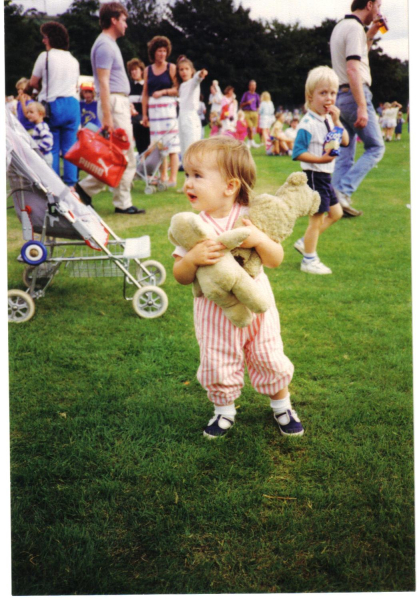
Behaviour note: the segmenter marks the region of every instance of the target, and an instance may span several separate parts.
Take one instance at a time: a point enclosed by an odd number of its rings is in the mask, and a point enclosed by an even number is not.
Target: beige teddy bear
[[[291,234],[298,217],[317,214],[320,203],[320,196],[307,185],[307,175],[302,172],[296,172],[291,174],[274,195],[262,194],[251,199],[249,203],[249,220],[276,242],[281,242]],[[235,248],[231,253],[251,277],[255,277],[259,273],[262,263],[255,249]],[[236,222],[235,227],[240,227],[242,223],[242,216]]]
[[[189,250],[198,243],[207,239],[212,239],[225,245],[226,247],[223,258],[213,265],[200,266],[197,271],[193,287],[195,297],[203,295],[221,307],[228,319],[237,327],[245,327],[251,323],[253,317],[252,313],[264,313],[269,307],[271,302],[267,295],[261,292],[261,288],[235,260],[230,251],[242,243],[250,233],[250,227],[243,227],[231,230],[217,236],[212,227],[203,221],[198,215],[188,212],[184,212],[172,216],[169,232],[169,240],[176,246],[180,246]]]

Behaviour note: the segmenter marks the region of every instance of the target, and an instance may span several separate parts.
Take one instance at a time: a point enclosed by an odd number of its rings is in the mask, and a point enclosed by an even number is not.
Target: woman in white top
[[[48,124],[53,135],[54,143],[52,151],[53,157],[53,169],[60,176],[60,151],[63,156],[75,142],[77,133],[80,123],[80,110],[78,98],[78,80],[80,72],[78,61],[69,53],[69,37],[66,28],[58,22],[47,22],[41,26],[42,40],[46,48],[46,52],[42,52],[37,58],[29,84],[29,90],[35,89],[40,90],[37,100],[48,102],[50,109],[50,116]],[[64,167],[63,181],[69,186],[73,186],[77,183],[78,173],[77,167],[65,160]]]
[[[210,106],[210,113],[213,112],[217,113],[217,115],[220,115],[221,111],[222,94],[217,80],[213,80],[210,90],[209,102]]]
[[[270,93],[266,91],[261,94],[261,103],[259,109],[259,127],[262,132],[262,141],[266,146],[266,142],[269,138],[269,134],[270,128],[275,120],[275,108],[271,99]]]
[[[183,157],[187,149],[192,143],[201,139],[201,121],[198,113],[200,101],[200,83],[205,78],[208,72],[204,69],[196,73],[193,64],[188,58],[181,56],[177,62],[177,78],[180,83],[179,92],[179,115],[178,119],[179,125],[179,133],[182,157]]]

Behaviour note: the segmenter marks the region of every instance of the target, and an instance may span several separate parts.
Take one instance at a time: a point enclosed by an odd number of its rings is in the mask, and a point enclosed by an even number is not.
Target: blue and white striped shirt
[[[34,127],[31,134],[33,138],[37,144],[39,149],[43,155],[49,154],[51,152],[53,145],[53,136],[51,132],[47,123],[41,122]]]

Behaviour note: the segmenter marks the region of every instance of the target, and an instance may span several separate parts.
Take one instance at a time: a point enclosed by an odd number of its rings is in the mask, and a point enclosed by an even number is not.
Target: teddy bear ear
[[[286,182],[287,184],[295,186],[299,186],[303,185],[307,183],[307,176],[305,173],[301,172],[295,172],[291,174],[287,178]]]

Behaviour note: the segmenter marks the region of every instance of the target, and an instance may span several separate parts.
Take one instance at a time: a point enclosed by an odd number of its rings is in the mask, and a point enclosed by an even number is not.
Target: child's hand
[[[240,247],[245,248],[254,248],[262,242],[265,236],[265,234],[259,229],[247,218],[242,219],[243,226],[250,227],[251,231],[250,235],[244,240]]]
[[[206,69],[202,69],[200,72],[200,78],[203,79],[208,75],[208,71]]]
[[[188,253],[188,257],[196,267],[215,264],[225,255],[223,251],[227,248],[223,244],[207,239],[195,245]]]
[[[334,124],[336,126],[339,124],[340,120],[340,110],[336,105],[332,105],[328,107],[328,112],[331,116]]]

